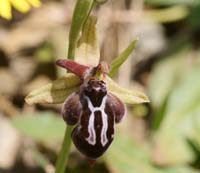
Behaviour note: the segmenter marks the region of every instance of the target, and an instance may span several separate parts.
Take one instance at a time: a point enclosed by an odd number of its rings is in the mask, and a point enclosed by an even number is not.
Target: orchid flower
[[[97,40],[96,27],[96,20],[94,17],[90,17],[85,25],[82,35],[79,40],[75,54],[75,61],[65,59],[61,59],[56,62],[56,64],[68,70],[68,73],[64,76],[56,80],[49,84],[31,92],[26,98],[26,102],[30,104],[39,103],[52,104],[63,103],[62,110],[61,112],[64,120],[70,126],[75,126],[72,132],[71,136],[74,144],[79,151],[89,159],[94,160],[101,156],[108,148],[114,139],[115,124],[121,122],[121,121],[125,114],[125,107],[124,103],[131,104],[137,104],[144,103],[149,101],[146,95],[141,92],[124,88],[120,86],[110,78],[114,76],[121,65],[128,57],[134,48],[137,41],[133,41],[127,49],[117,58],[110,65],[105,62],[100,62],[99,48]]]

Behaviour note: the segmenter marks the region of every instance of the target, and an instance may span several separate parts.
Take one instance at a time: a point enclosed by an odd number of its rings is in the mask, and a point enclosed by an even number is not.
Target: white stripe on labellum
[[[108,118],[106,113],[105,112],[105,108],[107,97],[108,96],[104,96],[104,99],[103,97],[102,102],[100,106],[98,107],[94,107],[91,102],[89,98],[86,95],[85,97],[88,102],[88,108],[90,109],[91,113],[89,120],[88,127],[89,137],[85,139],[87,140],[89,144],[94,145],[96,144],[96,135],[95,131],[94,122],[95,117],[94,116],[96,111],[100,111],[102,116],[102,124],[103,124],[101,132],[101,142],[102,146],[105,146],[107,144],[108,140],[107,136],[108,122]]]

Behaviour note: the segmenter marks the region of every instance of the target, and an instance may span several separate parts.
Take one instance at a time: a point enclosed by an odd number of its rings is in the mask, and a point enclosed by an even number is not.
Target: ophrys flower
[[[101,63],[96,67],[91,67],[82,65],[72,61],[64,60],[59,60],[57,64],[65,68],[79,77],[82,82],[81,83],[79,91],[73,93],[68,97],[63,105],[62,110],[62,114],[64,119],[68,125],[76,125],[72,133],[72,138],[74,143],[78,150],[82,153],[87,157],[91,159],[95,159],[101,156],[107,149],[113,141],[115,128],[115,123],[119,123],[123,117],[125,113],[125,107],[121,100],[115,95],[111,93],[107,87],[106,77],[108,73],[109,68],[106,63]]]

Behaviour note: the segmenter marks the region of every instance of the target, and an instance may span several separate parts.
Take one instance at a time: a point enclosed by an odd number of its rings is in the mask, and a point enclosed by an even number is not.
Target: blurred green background
[[[73,147],[71,151],[67,172],[74,173],[194,173],[200,172],[200,0],[109,0],[103,5],[92,12],[98,17],[98,28],[101,51],[101,59],[110,62],[133,40],[138,37],[139,41],[136,49],[129,60],[123,65],[115,79],[121,85],[131,88],[136,88],[146,93],[150,99],[150,103],[137,106],[127,106],[127,114],[125,119],[117,126],[115,140],[104,156],[98,160],[96,165],[91,169],[88,165],[87,160]],[[68,36],[73,9],[76,1],[72,0],[43,0],[40,8],[32,8],[26,13],[19,9],[12,8],[13,19],[9,20],[0,17],[0,173],[53,173],[55,163],[61,144],[65,128],[65,124],[60,114],[60,105],[39,105],[29,106],[24,101],[24,97],[32,90],[38,88],[64,74],[65,70],[55,67],[55,61],[59,58],[65,58],[67,54]]]

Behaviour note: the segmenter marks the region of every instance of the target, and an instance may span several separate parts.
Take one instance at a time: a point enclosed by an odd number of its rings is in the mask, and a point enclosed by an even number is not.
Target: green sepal
[[[122,87],[115,82],[109,77],[107,77],[106,80],[108,87],[108,91],[109,91],[119,97],[124,103],[131,104],[136,104],[145,103],[149,102],[149,100],[147,96],[143,93],[139,91],[135,90],[130,90]]]
[[[136,46],[138,41],[138,39],[135,39],[135,40],[131,42],[129,46],[116,58],[115,58],[111,64],[110,72],[109,75],[110,77],[114,77],[116,74],[121,65],[125,62],[131,53],[132,53]]]
[[[83,29],[82,34],[78,42],[75,55],[75,61],[81,64],[94,67],[98,65],[99,64],[100,56],[100,51],[98,41],[96,28],[97,18],[93,16],[90,16],[85,24],[84,28]]]
[[[71,73],[67,73],[66,75],[60,78],[59,78],[51,83],[48,84],[38,89],[34,90],[26,96],[25,101],[29,104],[41,103],[44,104],[54,104],[63,103],[67,97],[68,96],[72,93],[78,91],[81,83],[80,79],[78,77]]]

